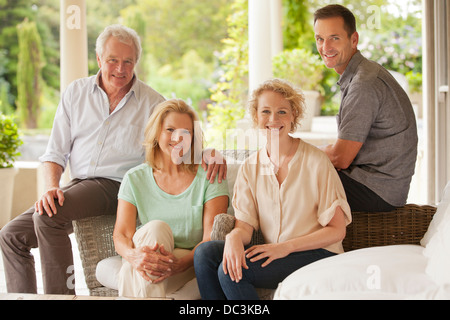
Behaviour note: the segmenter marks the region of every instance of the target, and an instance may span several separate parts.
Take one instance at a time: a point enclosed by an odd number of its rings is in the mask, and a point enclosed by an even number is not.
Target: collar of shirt
[[[137,80],[136,74],[134,74],[132,80],[133,84],[129,91],[125,96],[126,97],[127,97],[126,101],[131,94],[134,94],[137,100],[140,100],[140,96],[141,92],[140,87]],[[100,84],[101,70],[99,70],[96,76],[94,83],[93,82],[91,93],[95,93],[95,90],[99,90],[105,94],[107,93],[101,88]],[[119,105],[117,109],[121,109],[119,107]]]
[[[361,54],[359,50],[353,55],[351,59],[344,72],[340,77],[339,81],[337,83],[341,88],[345,88],[351,81],[355,73],[357,68],[361,62],[365,59],[363,55]]]

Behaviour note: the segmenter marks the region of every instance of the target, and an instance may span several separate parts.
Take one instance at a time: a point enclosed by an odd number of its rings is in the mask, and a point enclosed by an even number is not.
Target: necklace
[[[274,173],[277,177],[278,176],[280,168],[284,165],[284,161],[285,162],[287,158],[289,158],[292,152],[293,148],[295,144],[292,139],[291,141],[291,145],[287,154],[283,159],[279,166],[278,166],[274,164]]]

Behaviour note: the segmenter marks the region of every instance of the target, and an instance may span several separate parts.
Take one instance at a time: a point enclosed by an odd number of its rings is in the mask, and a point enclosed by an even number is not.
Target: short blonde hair
[[[162,128],[162,124],[169,113],[175,112],[189,115],[192,120],[192,124],[194,132],[192,141],[191,142],[190,152],[185,155],[182,159],[181,166],[188,171],[196,174],[196,164],[201,163],[203,147],[203,134],[199,122],[198,116],[194,109],[181,99],[171,99],[159,104],[155,109],[149,119],[145,131],[145,139],[144,143],[145,151],[145,159],[146,163],[156,170],[160,169],[160,166],[158,158],[161,150],[158,141]]]
[[[252,117],[253,122],[256,127],[257,121],[258,100],[262,93],[266,91],[271,91],[276,92],[280,94],[289,102],[294,116],[294,120],[291,124],[291,128],[290,132],[294,132],[297,128],[301,119],[302,119],[304,115],[305,103],[305,99],[303,93],[299,89],[295,88],[292,84],[285,80],[279,79],[270,79],[261,84],[258,88],[254,90],[251,97],[249,101],[249,110]]]

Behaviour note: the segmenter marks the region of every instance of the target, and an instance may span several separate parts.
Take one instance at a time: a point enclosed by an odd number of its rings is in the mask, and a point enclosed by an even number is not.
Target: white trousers
[[[160,283],[153,284],[145,280],[132,266],[128,261],[122,258],[122,266],[119,275],[118,287],[119,291],[119,296],[130,297],[138,297],[142,298],[159,297],[164,298],[173,293],[190,281],[195,278],[194,268],[192,267],[182,273],[177,274],[168,278]],[[175,257],[180,258],[189,253],[190,250],[174,248],[174,241],[172,231],[169,225],[163,221],[155,220],[148,223],[138,229],[133,237],[133,242],[136,248],[144,246],[153,246],[156,242],[160,245],[164,245],[165,250],[172,252]],[[150,278],[158,278],[155,276],[149,275]]]

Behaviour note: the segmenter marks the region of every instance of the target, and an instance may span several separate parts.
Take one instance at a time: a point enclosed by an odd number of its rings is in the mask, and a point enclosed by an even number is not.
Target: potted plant
[[[4,115],[0,113],[0,229],[10,220],[11,216],[12,201],[14,188],[14,178],[18,170],[13,166],[14,162],[19,155],[18,149],[22,142],[19,136],[17,124],[14,121],[13,117]]]
[[[285,50],[273,58],[273,73],[275,77],[284,79],[299,87],[303,92],[305,96],[305,102],[306,106],[305,115],[301,123],[299,130],[302,131],[310,131],[311,129],[313,117],[319,112],[320,115],[320,98],[323,93],[323,89],[320,84],[323,78],[323,73],[324,67],[323,63],[319,57],[310,51],[303,49],[294,49],[292,50]]]

